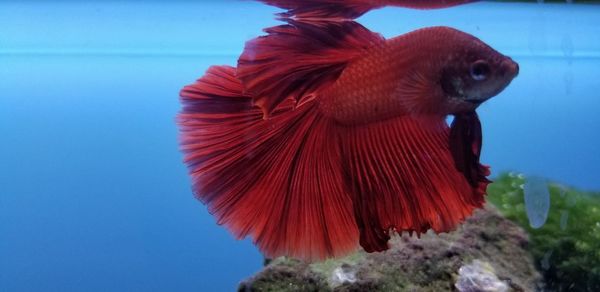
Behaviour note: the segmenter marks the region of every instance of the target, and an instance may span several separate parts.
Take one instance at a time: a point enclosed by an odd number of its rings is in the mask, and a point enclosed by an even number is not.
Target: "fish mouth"
[[[508,58],[502,62],[501,67],[503,68],[503,72],[508,75],[511,76],[511,79],[515,77],[519,74],[519,70],[520,70],[518,63],[509,58]]]

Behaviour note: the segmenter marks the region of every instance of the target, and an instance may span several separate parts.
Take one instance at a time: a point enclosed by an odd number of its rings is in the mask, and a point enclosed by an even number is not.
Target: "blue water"
[[[241,280],[259,270],[263,260],[249,240],[237,241],[191,196],[190,185],[178,146],[174,118],[179,108],[178,92],[182,85],[192,82],[211,64],[234,64],[245,41],[259,34],[261,29],[276,23],[270,15],[277,10],[254,2],[215,1],[181,2],[79,2],[5,1],[0,4],[0,291],[232,291]],[[521,74],[506,91],[483,106],[480,111],[485,134],[483,162],[491,164],[495,175],[508,169],[544,177],[586,189],[600,189],[600,114],[600,81],[600,6],[480,3],[453,9],[434,11],[414,11],[392,8],[371,12],[360,19],[364,25],[389,37],[424,26],[449,25],[476,35],[520,63]]]

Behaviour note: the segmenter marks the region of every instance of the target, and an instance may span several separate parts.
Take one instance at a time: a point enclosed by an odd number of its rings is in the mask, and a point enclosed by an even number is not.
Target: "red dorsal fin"
[[[288,11],[278,15],[284,18],[309,19],[315,20],[319,19],[338,20],[345,20],[354,19],[373,9],[380,8],[386,6],[396,6],[421,9],[426,9],[443,8],[473,2],[478,0],[259,0],[259,1],[288,10]]]
[[[345,167],[353,183],[354,205],[355,214],[360,233],[360,243],[367,252],[386,250],[390,232],[415,231],[418,235],[432,229],[436,232],[446,232],[453,229],[476,209],[483,205],[487,180],[479,180],[472,186],[462,173],[456,169],[454,160],[449,147],[449,128],[442,116],[404,116],[353,127],[340,128],[339,132]]]
[[[243,93],[242,84],[235,76],[235,68],[224,66],[210,67],[204,77],[181,90],[182,111],[178,117],[181,134],[181,146],[191,175],[195,196],[208,205],[209,211],[238,238],[251,236],[261,251],[269,258],[284,255],[310,260],[315,260],[344,255],[358,248],[358,231],[353,217],[351,196],[344,182],[343,172],[338,145],[326,138],[333,137],[332,126],[318,113],[315,100],[308,100],[294,109],[294,103],[287,99],[273,112],[269,120],[263,120],[261,109],[253,105],[251,97]]]
[[[363,54],[366,49],[384,42],[383,37],[370,31],[356,22],[305,22],[288,19],[288,24],[269,28],[264,31],[269,34],[250,41],[246,44],[245,49],[238,62],[237,77],[242,81],[246,93],[253,96],[255,104],[262,108],[264,114],[268,115],[283,101],[290,98],[298,102],[302,98],[312,94],[336,80],[349,62]]]

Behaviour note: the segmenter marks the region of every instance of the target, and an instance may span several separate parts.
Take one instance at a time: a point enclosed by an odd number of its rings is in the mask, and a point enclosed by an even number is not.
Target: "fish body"
[[[509,58],[500,54],[473,36],[448,27],[432,27],[414,31],[376,44],[363,57],[353,61],[346,68],[334,85],[322,93],[321,109],[341,123],[354,124],[401,115],[430,114],[443,116],[474,111],[482,102],[501,91],[518,71],[518,65]],[[487,76],[485,81],[472,81],[469,66],[480,60],[486,62],[490,68],[496,68],[496,72]],[[450,87],[447,93],[443,86]],[[455,89],[453,83],[460,87]],[[450,93],[455,96],[449,98]],[[475,91],[481,92],[478,96]]]
[[[518,65],[471,35],[446,27],[425,28],[388,40],[353,21],[310,21],[289,18],[286,24],[266,29],[267,35],[248,41],[236,67],[213,66],[195,83],[184,87],[181,93],[183,108],[178,117],[181,133],[181,144],[190,173],[196,197],[207,204],[210,212],[239,238],[250,236],[267,257],[284,255],[310,260],[343,256],[360,246],[369,252],[386,250],[392,233],[437,231],[445,232],[453,229],[483,203],[489,169],[478,162],[482,143],[480,124],[474,109],[505,88],[518,72]],[[450,127],[445,121],[448,114],[456,115]],[[267,1],[280,4],[287,1]]]

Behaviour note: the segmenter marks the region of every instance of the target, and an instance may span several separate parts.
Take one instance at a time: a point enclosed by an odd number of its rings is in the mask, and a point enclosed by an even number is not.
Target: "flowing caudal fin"
[[[340,128],[340,138],[347,175],[353,178],[354,210],[360,233],[360,243],[367,252],[386,250],[390,231],[405,231],[421,233],[431,229],[437,232],[445,232],[453,229],[476,208],[483,206],[487,180],[479,180],[476,186],[472,186],[462,173],[456,169],[455,162],[449,147],[449,129],[442,116],[422,117],[405,116],[359,126]]]
[[[353,216],[351,197],[344,181],[339,146],[332,139],[331,124],[318,114],[315,101],[308,100],[300,106],[295,106],[292,100],[283,101],[272,111],[270,119],[264,121],[261,109],[253,105],[252,98],[244,93],[242,85],[235,75],[235,67],[210,67],[205,76],[195,83],[184,88],[181,93],[183,108],[177,119],[181,130],[181,146],[192,178],[195,195],[208,206],[210,212],[239,238],[251,236],[262,252],[269,257],[284,255],[310,260],[344,255],[357,247],[358,231]]]
[[[265,30],[268,35],[257,38],[248,42],[238,62],[237,76],[242,81],[246,93],[253,96],[255,104],[261,108],[266,117],[284,100],[291,99],[300,102],[302,98],[310,96],[320,89],[335,81],[349,62],[363,54],[366,49],[383,43],[384,39],[378,34],[372,32],[355,22],[305,22],[288,19],[288,24],[269,28]]]
[[[443,8],[473,2],[478,0],[259,0],[259,1],[288,10],[287,12],[281,13],[278,15],[284,18],[289,18],[319,20],[323,19],[334,20],[347,20],[354,19],[373,9],[380,8],[386,6],[396,6],[420,9],[426,9]]]

